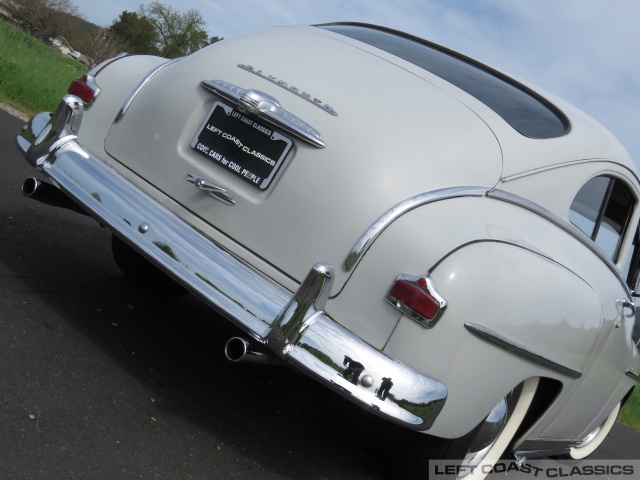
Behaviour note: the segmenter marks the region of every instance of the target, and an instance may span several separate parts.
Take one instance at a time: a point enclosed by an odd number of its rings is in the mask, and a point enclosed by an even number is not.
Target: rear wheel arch
[[[402,447],[403,455],[393,478],[418,479],[427,479],[429,474],[429,460],[444,460],[448,464],[455,464],[457,470],[466,474],[463,478],[470,480],[479,480],[484,478],[491,468],[509,449],[513,439],[518,433],[522,424],[531,408],[538,389],[540,379],[532,376],[511,390],[474,429],[461,437],[453,439],[444,439],[427,435],[406,437]]]
[[[540,377],[536,392],[530,407],[519,428],[509,448],[514,449],[527,438],[528,434],[545,416],[547,412],[553,408],[555,402],[560,395],[564,387],[561,381],[547,377]]]

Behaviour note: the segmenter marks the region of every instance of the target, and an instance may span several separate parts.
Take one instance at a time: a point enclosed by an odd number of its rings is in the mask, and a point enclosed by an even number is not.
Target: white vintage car
[[[173,282],[187,288],[247,333],[245,338],[230,338],[225,351],[230,360],[288,363],[372,413],[416,432],[414,451],[398,467],[410,478],[425,477],[429,458],[458,459],[460,475],[481,476],[500,456],[511,453],[520,460],[565,454],[577,460],[590,454],[603,440],[640,378],[640,359],[633,292],[640,268],[639,224],[640,180],[632,160],[611,134],[575,108],[497,70],[448,49],[404,33],[372,25],[341,23],[315,26],[280,27],[220,42],[182,59],[169,60],[151,56],[119,56],[100,65],[72,84],[55,113],[38,113],[17,137],[17,144],[31,165],[50,181],[27,179],[22,192],[35,199],[84,211],[113,231],[114,257],[123,271],[141,284],[170,289]]]

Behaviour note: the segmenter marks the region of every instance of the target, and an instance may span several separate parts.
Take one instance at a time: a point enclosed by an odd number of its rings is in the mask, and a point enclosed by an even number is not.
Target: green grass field
[[[635,390],[632,396],[623,409],[620,414],[619,419],[621,422],[633,428],[638,431],[640,431],[640,384]]]
[[[81,76],[87,71],[86,67],[66,56],[56,49],[46,45],[6,21],[0,21],[0,102],[4,103],[31,115],[43,110],[50,111],[54,110],[72,80]]]

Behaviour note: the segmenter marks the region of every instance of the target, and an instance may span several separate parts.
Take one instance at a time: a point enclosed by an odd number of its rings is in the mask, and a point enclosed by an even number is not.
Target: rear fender
[[[147,55],[130,55],[119,58],[104,65],[100,65],[91,72],[95,77],[95,82],[100,89],[100,94],[90,108],[83,113],[83,120],[78,135],[78,142],[91,151],[102,158],[106,158],[103,144],[105,136],[126,100],[139,83],[151,72],[159,66],[169,62],[164,58]]]
[[[572,272],[547,257],[521,246],[501,241],[485,240],[467,244],[447,256],[430,274],[449,305],[445,314],[435,328],[428,330],[406,317],[401,319],[385,350],[391,356],[431,375],[446,384],[449,391],[448,402],[429,433],[446,437],[457,437],[471,430],[511,388],[529,377],[545,377],[557,379],[564,384],[572,383],[580,376],[597,342],[601,323],[601,308],[597,295],[587,283]]]

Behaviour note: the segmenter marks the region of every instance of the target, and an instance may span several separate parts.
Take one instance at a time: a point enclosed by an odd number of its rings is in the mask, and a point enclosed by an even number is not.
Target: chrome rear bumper
[[[291,293],[215,243],[139,189],[77,143],[77,133],[82,120],[82,100],[67,94],[54,114],[42,113],[35,116],[16,138],[17,145],[29,163],[42,173],[84,210],[125,240],[162,269],[278,356],[369,411],[411,429],[428,430],[446,402],[447,390],[444,384],[390,358],[332,320],[324,311],[333,283],[333,267],[321,263],[314,265],[297,291]]]

